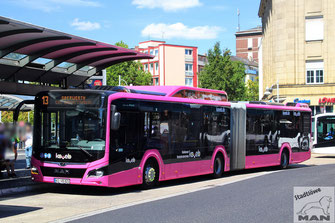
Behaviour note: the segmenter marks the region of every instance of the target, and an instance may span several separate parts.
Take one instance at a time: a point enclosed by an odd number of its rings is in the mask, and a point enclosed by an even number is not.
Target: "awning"
[[[14,111],[18,104],[24,100],[32,100],[35,98],[33,97],[26,96],[8,95],[0,95],[0,111]],[[33,110],[34,106],[33,105],[29,105],[25,104],[21,107],[21,111],[29,111]]]
[[[15,93],[19,94],[19,88],[17,84],[23,84],[27,81],[32,82],[42,83],[42,85],[56,85],[65,88],[72,86],[76,87],[82,84],[89,78],[104,69],[117,63],[134,60],[145,59],[150,59],[154,56],[92,40],[29,24],[0,16],[0,81],[5,82],[17,83],[10,89],[1,89],[4,85],[0,82],[0,93]],[[24,95],[28,92],[20,92]]]

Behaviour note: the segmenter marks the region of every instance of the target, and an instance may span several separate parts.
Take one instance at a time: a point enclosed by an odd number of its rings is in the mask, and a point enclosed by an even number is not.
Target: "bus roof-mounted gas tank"
[[[178,97],[194,99],[208,100],[217,101],[228,101],[228,97],[226,92],[224,91],[208,89],[192,87],[182,86],[127,86],[126,88],[137,91],[146,91],[164,93],[166,97]]]

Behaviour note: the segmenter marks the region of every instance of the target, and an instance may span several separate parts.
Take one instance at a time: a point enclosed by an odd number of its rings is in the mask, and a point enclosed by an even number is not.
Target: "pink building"
[[[138,46],[135,47],[136,50],[141,52],[150,54],[156,56],[152,59],[147,59],[141,60],[145,70],[151,72],[153,79],[153,85],[160,86],[171,86],[176,85],[180,86],[182,85],[196,87],[198,86],[198,79],[197,75],[198,69],[198,51],[197,47],[168,44],[164,41],[159,41],[149,40],[151,41],[140,42]]]

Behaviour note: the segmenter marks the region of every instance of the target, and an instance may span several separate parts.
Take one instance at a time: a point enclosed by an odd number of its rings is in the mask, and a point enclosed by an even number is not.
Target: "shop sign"
[[[319,98],[319,104],[334,104],[335,102],[335,98],[329,98],[325,97],[323,98]]]
[[[311,100],[307,100],[305,99],[299,100],[299,98],[295,98],[294,101],[296,103],[303,103],[310,104]]]

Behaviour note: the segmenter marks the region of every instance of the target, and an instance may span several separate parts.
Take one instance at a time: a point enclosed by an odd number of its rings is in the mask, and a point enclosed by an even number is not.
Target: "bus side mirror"
[[[116,112],[116,107],[115,105],[111,105],[111,130],[118,130],[120,126],[121,114],[118,112]]]

